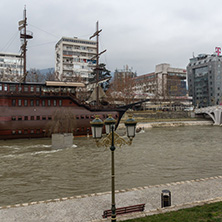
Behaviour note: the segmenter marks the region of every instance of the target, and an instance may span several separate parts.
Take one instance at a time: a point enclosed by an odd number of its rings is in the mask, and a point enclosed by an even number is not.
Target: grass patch
[[[174,212],[171,212],[149,216],[143,218],[139,218],[130,220],[126,220],[125,222],[222,222],[222,202],[216,202],[218,203],[206,204],[204,205],[186,209],[182,209]]]

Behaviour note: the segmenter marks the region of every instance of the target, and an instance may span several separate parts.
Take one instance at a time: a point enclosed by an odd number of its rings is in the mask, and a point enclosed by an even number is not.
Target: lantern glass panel
[[[107,135],[112,132],[112,127],[115,128],[115,124],[105,124],[105,128],[106,132]]]
[[[128,125],[127,128],[127,136],[130,137],[135,137],[135,125]]]

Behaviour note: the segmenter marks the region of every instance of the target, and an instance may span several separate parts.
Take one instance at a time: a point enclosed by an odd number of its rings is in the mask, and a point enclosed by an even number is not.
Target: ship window
[[[24,86],[24,91],[27,92],[28,92],[28,86]]]
[[[16,100],[14,98],[12,101],[12,106],[16,106]]]
[[[30,101],[30,106],[34,106],[34,100],[32,98]]]
[[[77,127],[76,132],[79,132],[81,130],[78,128]]]
[[[36,106],[39,106],[40,103],[39,100],[36,100]]]
[[[79,119],[79,116],[76,116],[76,119]]]
[[[45,106],[45,100],[42,100],[42,106]]]
[[[40,120],[40,116],[38,116],[37,115],[36,120]]]
[[[14,85],[10,85],[10,91],[12,92],[16,91],[16,86]]]
[[[32,115],[30,120],[34,120],[34,115],[33,117]]]
[[[53,105],[56,106],[57,105],[57,101],[55,100],[53,100]]]
[[[86,115],[86,119],[89,119],[89,115]]]
[[[28,116],[26,116],[25,115],[24,120],[28,120]]]
[[[8,89],[8,88],[7,84],[4,84],[4,91],[7,91]]]
[[[16,117],[12,116],[11,119],[13,121],[17,120],[16,119]]]
[[[50,116],[48,116],[48,120],[52,120],[52,117]]]
[[[51,100],[48,100],[48,106],[51,106]]]
[[[22,130],[18,130],[18,134],[22,134]]]
[[[17,133],[16,132],[15,130],[12,130],[12,133],[13,135]]]
[[[28,102],[25,98],[24,102],[24,106],[28,106]]]
[[[24,131],[24,134],[28,134],[28,130],[26,128]]]
[[[22,106],[22,100],[20,98],[18,101],[18,106]]]
[[[95,116],[91,115],[91,119],[94,119],[94,117]]]
[[[62,100],[59,100],[59,106],[62,106]]]
[[[18,118],[18,121],[21,121],[22,119],[22,117],[20,115]]]
[[[84,119],[84,117],[85,116],[81,115],[81,119]]]
[[[34,92],[34,86],[30,86],[30,91],[33,92]]]
[[[46,120],[46,116],[42,116],[42,120]]]

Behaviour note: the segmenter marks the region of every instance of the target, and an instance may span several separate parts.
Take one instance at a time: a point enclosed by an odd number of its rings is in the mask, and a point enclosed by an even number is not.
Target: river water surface
[[[52,150],[50,139],[31,139],[0,141],[0,206],[5,205],[57,198],[99,192],[110,191],[111,157],[111,153],[109,149],[102,147],[97,148],[92,138],[87,138],[83,137],[74,139],[74,145],[72,147],[61,150]],[[137,134],[133,141],[132,146],[125,146],[121,148],[117,148],[115,152],[116,182],[116,189],[123,189],[186,180],[222,175],[222,127],[210,126],[192,126],[188,127],[158,128],[147,129],[146,132]]]

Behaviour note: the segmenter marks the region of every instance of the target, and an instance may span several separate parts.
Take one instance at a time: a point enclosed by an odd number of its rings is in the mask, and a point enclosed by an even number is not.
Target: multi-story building
[[[165,64],[160,64],[156,65],[155,72],[149,73],[150,74],[141,75],[135,78],[135,89],[137,93],[138,94],[142,94],[150,96],[157,97],[161,99],[168,99],[174,97],[185,96],[186,94],[186,70],[184,69],[178,68],[174,68],[170,67],[170,64],[169,64],[163,63]]]
[[[91,74],[96,64],[96,54],[97,48],[96,41],[87,40],[81,39],[76,38],[62,37],[56,45],[55,47],[56,59],[56,63],[55,68],[56,78],[62,81],[81,81],[87,84],[91,78],[94,78]]]
[[[221,104],[222,100],[222,56],[214,54],[210,55],[206,54],[201,54],[196,57],[191,58],[187,68],[188,79],[189,95],[193,97],[193,105],[196,107],[203,107],[216,105]]]
[[[23,74],[23,59],[20,54],[0,52],[0,80],[3,81],[20,81]]]
[[[127,64],[123,69],[116,69],[114,73],[114,81],[127,81],[125,80],[133,78],[137,76],[136,72],[133,72],[133,68],[129,68]]]

